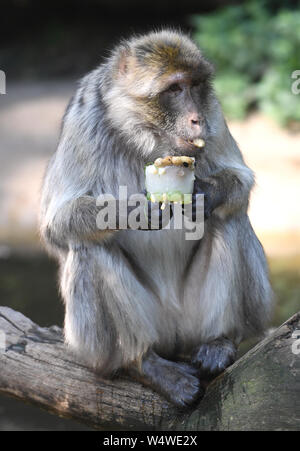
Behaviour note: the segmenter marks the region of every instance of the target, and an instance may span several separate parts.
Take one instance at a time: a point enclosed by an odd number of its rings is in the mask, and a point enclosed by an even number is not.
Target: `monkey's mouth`
[[[187,142],[191,145],[200,149],[202,149],[205,145],[205,141],[203,139],[199,138],[192,140],[187,140]]]
[[[179,147],[185,147],[186,149],[193,150],[195,151],[196,149],[201,150],[204,148],[205,144],[205,143],[204,139],[200,138],[193,139],[188,139],[180,137],[178,137],[177,136],[176,141]]]
[[[203,138],[199,138],[191,139],[183,137],[176,135],[172,135],[168,137],[175,145],[176,151],[177,152],[175,153],[184,151],[190,153],[193,155],[197,152],[203,151],[204,148],[206,143],[204,139]]]

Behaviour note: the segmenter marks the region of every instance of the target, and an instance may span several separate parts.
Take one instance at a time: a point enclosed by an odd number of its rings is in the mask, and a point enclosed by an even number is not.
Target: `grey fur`
[[[67,343],[92,366],[104,374],[109,374],[138,360],[151,348],[166,358],[178,353],[189,352],[196,347],[224,336],[231,339],[236,345],[248,336],[261,332],[270,317],[272,296],[264,252],[250,224],[247,214],[249,194],[254,182],[253,173],[245,164],[241,154],[227,127],[219,103],[211,90],[207,99],[206,114],[207,131],[205,152],[196,154],[196,177],[222,190],[222,201],[205,224],[205,234],[201,241],[186,241],[182,230],[140,231],[129,230],[110,232],[97,230],[96,223],[97,208],[95,200],[99,194],[107,192],[117,195],[119,185],[127,185],[129,194],[141,192],[144,187],[144,164],[160,156],[176,153],[149,127],[145,127],[144,119],[134,111],[133,102],[115,77],[115,72],[122,55],[146,44],[153,47],[153,42],[179,42],[188,62],[198,60],[208,65],[195,45],[185,36],[167,30],[142,37],[134,38],[116,49],[109,60],[82,79],[64,117],[59,146],[48,166],[43,187],[40,219],[42,236],[48,249],[60,262],[60,286],[66,309],[65,334]],[[137,91],[144,87],[137,84]]]

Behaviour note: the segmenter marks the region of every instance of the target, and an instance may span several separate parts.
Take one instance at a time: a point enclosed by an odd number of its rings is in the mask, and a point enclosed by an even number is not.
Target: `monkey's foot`
[[[153,352],[144,358],[142,365],[142,382],[146,385],[150,386],[167,398],[170,401],[179,407],[186,407],[191,405],[202,398],[204,391],[197,376],[197,370],[188,364],[169,361],[160,357]]]
[[[230,365],[235,361],[236,355],[236,347],[230,340],[223,338],[220,339],[217,339],[209,343],[200,345],[200,347],[196,348],[193,353],[191,363],[198,369],[200,377],[214,377],[222,372]]]

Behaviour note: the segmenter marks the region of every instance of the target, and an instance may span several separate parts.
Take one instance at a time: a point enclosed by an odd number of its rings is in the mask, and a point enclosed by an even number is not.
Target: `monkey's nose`
[[[190,125],[194,130],[194,128],[198,128],[200,125],[200,121],[199,117],[197,113],[191,113],[189,119]]]

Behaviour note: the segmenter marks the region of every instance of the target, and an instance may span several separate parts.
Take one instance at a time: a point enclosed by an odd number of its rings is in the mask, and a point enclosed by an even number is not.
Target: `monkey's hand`
[[[231,168],[227,168],[215,173],[209,177],[202,179],[196,179],[194,185],[195,192],[204,192],[204,209],[205,219],[207,219],[217,210],[216,214],[222,219],[238,210],[247,210],[249,194],[254,182],[253,175],[250,170],[242,172]]]
[[[196,179],[194,185],[194,190],[192,198],[193,204],[193,212],[196,211],[196,202],[197,194],[204,194],[204,218],[205,220],[209,218],[215,209],[219,206],[225,201],[224,197],[224,193],[220,190],[219,190],[217,185],[215,181],[211,178],[212,179],[199,180],[201,179]]]
[[[191,361],[192,365],[199,369],[199,373],[200,377],[209,378],[209,376],[214,377],[225,370],[225,369],[235,361],[237,348],[229,339],[224,338],[220,338],[210,342],[211,343],[203,344],[194,350]]]

